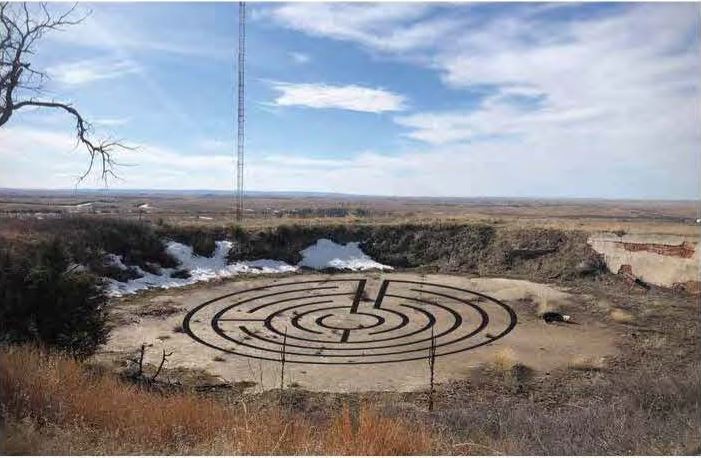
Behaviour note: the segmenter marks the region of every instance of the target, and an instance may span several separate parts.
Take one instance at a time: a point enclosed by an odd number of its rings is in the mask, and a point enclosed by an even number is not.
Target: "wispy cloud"
[[[407,30],[428,30],[433,22],[447,20],[438,10],[422,5],[397,5],[395,10],[384,11],[377,5],[350,5],[354,13],[318,4],[298,4],[279,7],[270,13],[276,24],[311,35],[351,42],[365,49],[433,69],[445,85],[454,91],[471,90],[486,93],[481,102],[469,108],[430,109],[393,118],[435,162],[445,157],[442,149],[451,150],[450,164],[470,167],[469,182],[482,181],[472,172],[479,170],[506,189],[517,189],[503,182],[506,177],[514,183],[526,183],[543,194],[561,193],[568,189],[581,195],[627,195],[635,187],[641,195],[692,195],[698,192],[699,145],[701,141],[701,118],[698,108],[701,91],[698,29],[700,25],[698,4],[634,5],[600,9],[594,14],[560,17],[557,10],[536,6],[512,6],[475,17],[462,5],[451,10],[449,27],[417,40],[406,39]],[[455,184],[450,171],[433,169],[446,192]],[[481,184],[470,188],[488,193],[492,186]],[[551,184],[533,182],[525,175],[536,176]],[[514,176],[501,174],[513,168]],[[500,171],[490,170],[490,163]]]
[[[85,20],[78,26],[68,28],[60,33],[48,35],[49,40],[83,48],[112,51],[117,48],[132,54],[155,53],[182,57],[187,59],[204,58],[219,60],[229,60],[231,55],[231,48],[234,44],[234,37],[220,37],[190,22],[197,20],[195,16],[180,16],[177,21],[163,20],[164,10],[146,5],[130,4],[123,3],[119,5],[92,3],[89,7],[85,4],[78,4],[77,15],[84,16]],[[65,12],[66,7],[58,2],[48,7],[58,13]]]
[[[134,61],[119,59],[88,59],[54,66],[47,69],[47,72],[53,79],[62,84],[69,85],[80,85],[87,84],[102,80],[117,78],[140,72],[140,68]]]
[[[619,13],[596,18],[565,22],[544,20],[537,17],[497,19],[466,35],[457,47],[442,49],[435,61],[445,83],[456,89],[484,86],[497,88],[494,94],[473,110],[423,113],[397,118],[398,124],[412,129],[408,135],[412,138],[436,144],[475,140],[479,135],[518,134],[518,140],[525,146],[524,139],[553,150],[553,162],[574,143],[589,144],[590,154],[660,157],[671,154],[667,139],[675,138],[674,153],[687,158],[701,141],[697,104],[701,90],[697,76],[701,68],[698,56],[698,41],[690,39],[699,24],[697,7],[678,5],[636,6]],[[537,98],[540,103],[530,105],[517,102],[524,99]]]
[[[292,60],[294,62],[298,64],[304,64],[309,63],[311,59],[310,56],[304,53],[298,52],[290,52],[288,54]]]
[[[695,194],[688,184],[697,180],[698,157],[681,161],[673,160],[651,167],[648,158],[626,161],[613,155],[603,160],[590,156],[591,145],[574,143],[566,152],[563,161],[551,161],[552,151],[540,149],[529,143],[525,148],[534,148],[532,153],[524,155],[524,148],[516,142],[471,145],[461,144],[422,148],[393,156],[367,151],[341,158],[316,158],[286,153],[251,152],[246,171],[246,182],[255,183],[255,190],[326,191],[381,195],[503,196],[598,197],[671,198],[694,198]],[[72,187],[87,164],[84,149],[74,149],[75,139],[63,131],[23,128],[11,128],[0,131],[0,184],[11,187]],[[123,188],[179,189],[231,189],[231,172],[235,169],[231,154],[195,154],[191,151],[166,148],[156,145],[143,144],[137,151],[125,151],[116,158],[118,162],[129,165],[119,170],[124,181],[117,183]],[[95,176],[81,185],[90,187],[103,184]],[[559,142],[569,135],[565,132]]]
[[[405,97],[401,95],[382,89],[365,87],[356,85],[338,86],[323,84],[300,84],[281,82],[273,82],[273,88],[281,94],[275,99],[274,104],[280,106],[301,106],[320,109],[339,109],[363,112],[377,113],[403,110],[405,105]]]
[[[127,117],[122,117],[120,118],[96,118],[91,121],[93,125],[109,127],[114,127],[121,126],[125,125],[129,123],[131,119]]]
[[[7,166],[0,168],[0,182],[3,186],[16,187],[33,187],[62,188],[75,186],[90,161],[84,149],[77,146],[75,137],[64,130],[56,131],[26,127],[4,129],[0,131],[0,161]],[[116,171],[120,178],[117,183],[121,187],[165,189],[202,188],[202,183],[213,189],[225,189],[231,186],[231,171],[234,164],[231,154],[198,154],[185,150],[176,150],[152,144],[139,144],[136,150],[120,150],[113,156],[118,165]],[[100,178],[99,170],[95,167],[92,174],[80,184],[87,187],[104,185]]]
[[[371,4],[315,3],[288,3],[278,7],[264,10],[257,14],[282,26],[312,35],[359,43],[368,47],[388,51],[405,51],[417,48],[429,47],[446,33],[459,27],[460,23],[451,18],[439,18],[418,21],[434,7],[418,4],[379,3]]]

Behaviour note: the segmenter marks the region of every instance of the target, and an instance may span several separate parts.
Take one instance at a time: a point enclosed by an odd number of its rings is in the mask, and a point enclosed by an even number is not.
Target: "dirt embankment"
[[[420,268],[430,272],[461,273],[489,276],[507,276],[542,281],[568,280],[584,273],[598,272],[603,265],[587,242],[587,234],[583,232],[543,228],[514,228],[483,224],[330,225],[324,226],[283,225],[259,230],[248,230],[235,226],[189,227],[76,216],[49,221],[21,221],[6,223],[0,229],[0,240],[3,246],[15,246],[22,249],[43,240],[60,239],[73,260],[102,275],[113,276],[117,274],[104,267],[103,262],[106,252],[121,256],[124,262],[151,272],[151,266],[173,267],[176,263],[166,251],[163,240],[170,239],[190,245],[197,255],[212,256],[216,240],[229,240],[235,243],[230,255],[231,260],[275,259],[295,264],[301,260],[300,251],[322,238],[330,239],[337,243],[360,242],[362,250],[379,262],[399,268]]]
[[[524,229],[506,228],[482,224],[447,224],[413,225],[354,226],[345,225],[323,226],[284,226],[256,231],[231,230],[226,228],[216,229],[196,229],[176,228],[172,234],[179,241],[196,245],[208,246],[201,239],[209,237],[212,241],[225,238],[234,241],[234,247],[230,255],[231,259],[241,260],[266,258],[282,260],[294,264],[300,261],[300,251],[322,238],[330,239],[337,243],[360,242],[362,250],[379,262],[399,268],[421,268],[431,272],[464,273],[479,275],[525,277],[534,280],[564,280],[601,271],[603,264],[599,257],[587,244],[587,233],[552,229]]]
[[[0,240],[3,246],[14,245],[18,247],[32,245],[41,240],[61,239],[74,262],[87,266],[95,273],[121,279],[125,272],[114,272],[104,265],[105,253],[119,254],[128,265],[136,265],[149,272],[156,266],[173,267],[176,261],[166,252],[164,240],[170,239],[193,246],[194,254],[212,257],[217,239],[233,241],[230,260],[277,259],[296,265],[301,259],[300,252],[323,237],[337,243],[360,242],[362,250],[379,262],[399,268],[418,269],[429,272],[524,278],[534,281],[558,282],[609,271],[642,283],[694,292],[699,290],[698,239],[689,237],[653,235],[590,234],[584,231],[549,228],[527,228],[476,223],[455,223],[372,225],[336,225],[318,226],[286,225],[256,230],[230,225],[201,227],[134,222],[82,216],[59,219],[54,221],[24,221],[0,227]]]

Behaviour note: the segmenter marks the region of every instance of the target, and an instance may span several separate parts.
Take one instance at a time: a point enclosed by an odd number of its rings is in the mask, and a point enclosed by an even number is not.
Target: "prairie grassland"
[[[455,224],[478,223],[506,225],[518,228],[547,228],[565,230],[581,230],[589,232],[612,231],[671,234],[698,236],[698,225],[693,222],[698,217],[696,201],[619,201],[571,199],[444,198],[377,197],[341,195],[307,196],[277,194],[249,196],[246,202],[246,216],[242,224],[249,230],[295,224],[311,226],[337,224],[375,225],[394,224]],[[104,192],[86,193],[77,196],[57,191],[34,192],[26,191],[6,192],[0,191],[0,215],[16,218],[50,217],[60,215],[93,213],[99,216],[108,216],[139,220],[161,221],[171,225],[189,225],[201,227],[213,227],[233,224],[232,196],[219,193],[120,193],[112,195]],[[149,204],[145,211],[142,204]]]

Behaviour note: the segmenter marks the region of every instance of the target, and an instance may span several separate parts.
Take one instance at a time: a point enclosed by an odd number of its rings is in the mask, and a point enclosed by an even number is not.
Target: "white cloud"
[[[68,85],[79,85],[86,84],[101,80],[117,78],[127,75],[140,72],[140,67],[132,61],[120,59],[88,59],[69,63],[56,65],[48,68],[47,72],[52,78],[60,83]]]
[[[323,84],[300,84],[281,82],[273,82],[273,88],[281,94],[275,99],[274,104],[280,106],[303,106],[313,108],[330,108],[364,112],[379,113],[389,111],[400,111],[404,109],[405,100],[403,96],[383,89],[366,87],[354,85],[340,86],[335,86]]]
[[[606,118],[608,114],[605,110],[592,107],[557,109],[547,106],[534,109],[524,105],[522,99],[510,99],[515,93],[507,89],[487,98],[476,109],[468,111],[445,111],[414,113],[410,115],[397,117],[393,120],[399,125],[410,129],[406,136],[413,139],[436,145],[466,142],[502,140],[511,137],[519,142],[523,142],[524,137],[537,136],[543,138],[547,133],[566,130],[571,132],[576,126],[583,127],[589,125],[589,134],[593,124]]]
[[[129,123],[131,119],[127,117],[121,117],[119,118],[97,118],[92,120],[92,124],[97,126],[114,127],[121,126],[125,125]]]
[[[443,34],[458,27],[459,23],[451,19],[445,18],[416,22],[430,10],[431,6],[416,4],[381,3],[368,4],[318,3],[289,3],[270,9],[258,14],[280,25],[312,35],[357,42],[369,47],[390,51],[401,51],[419,47],[426,47],[440,39]]]
[[[83,148],[77,145],[75,137],[68,130],[52,131],[27,127],[13,127],[0,129],[0,162],[3,166],[0,170],[0,187],[21,187],[64,188],[76,185],[77,180],[85,171],[89,162],[89,157]],[[234,163],[231,155],[217,154],[196,154],[200,151],[177,151],[156,145],[140,144],[136,150],[117,150],[114,159],[119,165],[115,171],[121,179],[113,184],[128,188],[185,189],[203,188],[224,189],[231,187],[231,171]],[[92,174],[81,184],[86,187],[102,185],[97,164]]]
[[[462,4],[451,11],[451,20],[463,25],[442,30],[439,36],[415,41],[398,39],[407,29],[420,30],[441,18],[426,6],[400,5],[383,19],[377,5],[353,5],[355,15],[323,5],[311,4],[280,7],[272,13],[276,23],[312,35],[353,42],[364,48],[435,70],[446,85],[457,92],[465,89],[487,91],[483,101],[470,109],[429,110],[396,117],[394,122],[407,129],[405,136],[429,145],[416,158],[433,156],[426,170],[441,186],[422,183],[423,189],[459,190],[461,181],[452,171],[464,166],[463,195],[476,190],[488,194],[496,189],[481,178],[489,179],[507,193],[616,196],[696,196],[699,188],[699,151],[701,136],[699,40],[699,6],[690,4],[628,5],[564,20],[552,15],[552,9],[537,7],[512,7],[478,17],[460,14]],[[452,167],[443,171],[432,164],[446,160]],[[519,183],[529,184],[519,190]]]
[[[656,198],[696,198],[695,190],[688,185],[697,181],[698,157],[672,157],[651,167],[648,160],[612,155],[608,157],[592,153],[596,146],[589,143],[572,143],[559,162],[551,160],[554,147],[566,139],[569,133],[563,132],[562,137],[545,149],[530,141],[524,146],[512,142],[447,145],[419,149],[394,155],[387,155],[369,151],[341,158],[315,158],[290,154],[251,151],[247,160],[246,181],[253,190],[281,191],[323,191],[378,195],[513,196]],[[10,128],[0,131],[0,187],[72,187],[87,164],[87,156],[82,149],[73,150],[75,139],[66,131],[47,131],[43,129]],[[194,150],[175,150],[154,145],[142,145],[138,151],[124,151],[116,157],[117,161],[127,165],[117,170],[124,181],[112,183],[122,188],[179,189],[232,189],[233,157],[228,154],[200,154]],[[92,187],[103,185],[94,175],[81,186]]]
[[[309,63],[311,59],[310,56],[304,53],[298,52],[289,52],[288,54],[292,60],[294,62],[298,64],[304,64]]]
[[[588,156],[604,161],[612,157],[626,157],[652,167],[673,157],[691,164],[701,142],[701,121],[698,110],[700,92],[698,77],[700,66],[697,46],[691,46],[690,38],[699,25],[696,8],[685,5],[651,5],[631,8],[622,13],[602,18],[563,23],[533,19],[509,20],[508,27],[498,20],[472,35],[467,34],[459,47],[443,49],[435,61],[445,82],[455,88],[467,88],[485,84],[500,89],[473,111],[421,113],[396,119],[399,124],[411,129],[407,136],[433,144],[478,140],[491,136],[513,135],[526,154],[532,154],[533,147],[550,152],[550,160],[557,164],[577,144],[588,144]],[[524,99],[537,99],[539,103],[524,103]]]

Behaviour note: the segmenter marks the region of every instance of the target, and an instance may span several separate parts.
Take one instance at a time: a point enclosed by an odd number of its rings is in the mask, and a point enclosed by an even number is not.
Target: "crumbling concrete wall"
[[[628,234],[620,236],[612,233],[602,233],[590,236],[588,240],[589,245],[598,253],[603,255],[606,265],[612,273],[620,273],[626,275],[632,275],[646,283],[667,287],[681,287],[695,292],[699,290],[700,262],[698,241],[687,237],[664,235],[646,235]]]

